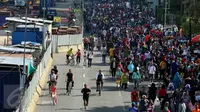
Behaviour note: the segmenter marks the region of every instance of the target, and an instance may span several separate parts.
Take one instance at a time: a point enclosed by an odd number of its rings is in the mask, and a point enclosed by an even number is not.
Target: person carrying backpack
[[[97,72],[96,79],[96,86],[97,90],[95,91],[99,91],[98,88],[98,83],[102,84],[101,85],[101,90],[103,87],[103,83],[104,75],[100,69],[98,74]]]

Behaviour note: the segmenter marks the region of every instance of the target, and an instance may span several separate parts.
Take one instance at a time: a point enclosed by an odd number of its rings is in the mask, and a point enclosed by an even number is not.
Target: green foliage
[[[194,18],[199,18],[200,16],[200,1],[198,0],[184,0],[184,11],[185,15],[190,16]]]
[[[192,34],[200,34],[200,23],[196,23],[192,21],[191,24],[192,30]],[[185,35],[189,35],[189,28],[190,30],[189,25],[189,21],[187,21],[183,23],[182,26],[184,34]]]

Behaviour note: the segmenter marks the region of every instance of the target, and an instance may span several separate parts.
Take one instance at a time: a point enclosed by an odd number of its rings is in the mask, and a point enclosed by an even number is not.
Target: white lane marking
[[[119,89],[118,93],[122,103],[122,107],[124,111],[127,111],[125,107],[125,104],[120,90]],[[105,79],[110,77],[109,76],[105,76],[104,80]]]
[[[120,98],[121,98],[123,110],[126,111],[126,110],[123,98],[122,99],[121,91],[118,91]]]
[[[85,66],[83,66],[82,70],[83,76],[82,74],[83,80],[83,86],[84,88],[85,80]]]

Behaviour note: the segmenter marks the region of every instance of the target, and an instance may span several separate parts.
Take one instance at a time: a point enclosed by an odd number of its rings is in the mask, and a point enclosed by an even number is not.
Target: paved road
[[[124,91],[120,91],[115,85],[115,80],[109,75],[108,70],[109,69],[108,65],[102,64],[100,54],[96,51],[94,59],[92,68],[84,67],[80,64],[72,67],[66,65],[64,60],[65,54],[55,54],[54,59],[54,65],[57,65],[59,72],[59,77],[57,86],[58,90],[58,104],[55,106],[52,105],[52,102],[50,97],[48,94],[47,86],[46,84],[46,88],[43,92],[43,96],[41,96],[40,100],[38,103],[37,110],[35,111],[40,112],[79,112],[83,111],[83,106],[81,90],[83,86],[84,83],[87,83],[91,89],[92,90],[88,109],[85,111],[98,112],[125,112],[128,108],[130,105],[130,92],[133,87],[130,83],[128,90]],[[72,94],[69,96],[65,95],[65,75],[68,70],[68,69],[72,69],[72,71],[75,76],[75,86],[72,91]],[[95,78],[96,74],[99,69],[103,70],[106,80],[105,78],[105,83],[104,88],[102,94],[102,96],[98,96],[96,92],[95,82]],[[150,83],[146,82],[144,82],[140,85],[145,85],[146,87]],[[155,104],[158,105],[158,103]]]

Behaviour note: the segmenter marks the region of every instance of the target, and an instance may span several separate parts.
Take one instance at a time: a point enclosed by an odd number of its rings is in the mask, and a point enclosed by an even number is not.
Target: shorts
[[[87,102],[89,101],[89,96],[83,96],[83,100]]]
[[[71,56],[67,54],[66,57],[67,60],[69,60],[69,56]]]
[[[98,84],[103,84],[103,80],[99,81],[95,82]]]

